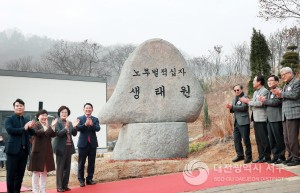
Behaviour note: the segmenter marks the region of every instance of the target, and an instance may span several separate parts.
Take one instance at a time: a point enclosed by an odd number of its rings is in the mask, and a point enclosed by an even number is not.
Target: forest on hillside
[[[11,29],[0,32],[0,68],[10,70],[51,73],[74,75],[103,77],[107,78],[109,84],[115,84],[121,71],[123,65],[129,55],[138,46],[133,44],[120,45],[102,46],[101,43],[84,40],[81,42],[73,42],[62,40],[56,40],[46,37],[40,37],[36,35],[25,35],[20,31],[16,29]],[[231,76],[240,75],[250,75],[250,45],[246,42],[250,42],[251,37],[243,42],[233,44],[230,54],[226,54],[222,45],[216,45],[210,50],[208,55],[201,55],[193,57],[181,50],[189,66],[199,80],[209,81],[217,77],[225,75]],[[270,64],[272,73],[277,74],[284,54],[289,46],[294,45],[298,47],[295,51],[299,53],[300,35],[300,28],[296,26],[293,27],[280,29],[266,37],[267,43],[271,53],[269,64]]]

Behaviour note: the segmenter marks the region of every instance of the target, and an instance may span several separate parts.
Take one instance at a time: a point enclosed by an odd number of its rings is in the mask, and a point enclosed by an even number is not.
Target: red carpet
[[[203,183],[199,185],[192,185],[187,182],[184,177],[182,172],[178,173],[156,176],[141,178],[118,181],[114,182],[100,183],[96,185],[92,185],[83,187],[73,187],[71,193],[83,193],[87,192],[92,193],[98,192],[96,193],[173,193],[180,192],[201,190],[215,187],[233,185],[245,183],[278,179],[296,176],[295,174],[270,164],[248,164],[246,165],[242,165],[235,167],[226,167],[222,166],[222,168],[215,167],[214,169],[210,169],[207,180],[203,181]],[[199,176],[199,174],[203,174],[203,172],[193,172],[194,176]],[[50,190],[46,193],[55,193],[57,190]]]
[[[0,182],[0,192],[2,193],[3,192],[7,192],[7,189],[6,182]],[[29,191],[29,189],[24,187],[23,188],[22,186],[21,191]]]

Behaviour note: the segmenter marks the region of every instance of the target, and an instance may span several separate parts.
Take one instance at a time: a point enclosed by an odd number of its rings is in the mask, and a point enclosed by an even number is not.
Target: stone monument
[[[148,159],[174,158],[187,157],[189,141],[188,137],[187,122],[194,122],[199,116],[203,103],[203,93],[199,82],[188,68],[185,60],[179,51],[173,45],[166,41],[161,39],[151,39],[138,46],[125,62],[113,94],[99,114],[99,119],[102,124],[118,123],[123,125],[118,138],[113,154],[112,159],[117,160]]]

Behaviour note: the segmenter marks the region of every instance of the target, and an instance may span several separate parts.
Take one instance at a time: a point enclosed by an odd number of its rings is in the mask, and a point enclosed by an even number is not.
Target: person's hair
[[[293,72],[291,68],[289,67],[284,67],[280,69],[280,73],[287,72],[285,73],[289,72],[293,74]]]
[[[279,81],[279,77],[275,75],[270,75],[268,78],[268,79],[272,77],[273,77],[275,81]]]
[[[65,109],[66,109],[68,113],[68,117],[69,116],[71,112],[69,108],[66,106],[61,106],[58,110],[58,116],[60,116],[60,112]]]
[[[236,86],[239,86],[242,91],[243,87],[241,84],[237,84],[233,86],[233,90]]]
[[[16,99],[16,100],[13,104],[14,107],[16,102],[17,104],[17,102],[23,105],[24,106],[25,106],[25,102],[21,99],[17,98],[19,99]]]
[[[86,105],[88,105],[92,107],[93,109],[93,105],[90,103],[85,103],[84,105],[84,109]]]
[[[38,117],[43,114],[47,114],[48,116],[48,114],[47,110],[43,109],[42,109],[38,111],[35,116],[36,116],[37,121],[38,119]]]
[[[258,75],[256,76],[256,80],[258,83],[259,81],[262,86],[263,84],[264,86],[265,82],[264,76],[260,75]]]

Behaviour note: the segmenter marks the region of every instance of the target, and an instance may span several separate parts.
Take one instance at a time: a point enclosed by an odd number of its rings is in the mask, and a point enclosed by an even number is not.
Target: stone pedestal
[[[177,158],[182,158],[187,157],[188,153],[189,146],[188,141],[188,130],[186,122],[164,122],[160,123],[131,123],[123,126],[119,134],[119,137],[114,150],[113,154],[112,159],[117,160],[147,159]]]

